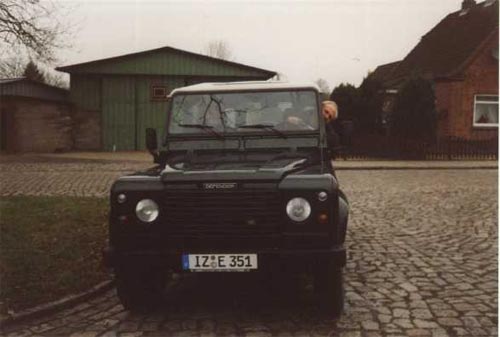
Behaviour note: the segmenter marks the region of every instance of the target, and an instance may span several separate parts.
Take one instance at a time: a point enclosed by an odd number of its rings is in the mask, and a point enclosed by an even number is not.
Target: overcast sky
[[[402,59],[418,42],[420,38],[449,13],[460,9],[461,0],[342,0],[293,2],[289,1],[272,2],[214,1],[183,2],[159,1],[107,1],[70,2],[74,9],[67,19],[79,23],[80,28],[74,39],[74,50],[61,53],[62,65],[77,63],[161,47],[166,45],[194,52],[201,52],[210,40],[225,40],[234,54],[234,61],[283,73],[292,81],[313,81],[321,77],[327,80],[332,88],[345,81],[359,86],[364,76],[378,65]]]

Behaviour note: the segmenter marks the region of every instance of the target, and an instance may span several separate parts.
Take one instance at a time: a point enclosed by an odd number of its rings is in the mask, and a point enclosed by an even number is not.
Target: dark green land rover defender
[[[331,163],[332,153],[331,138],[321,114],[320,93],[315,85],[295,85],[279,82],[240,82],[236,83],[205,83],[177,89],[170,94],[164,136],[158,147],[156,130],[147,129],[146,143],[157,165],[149,170],[122,177],[113,184],[110,195],[109,246],[104,249],[104,261],[114,270],[118,295],[124,306],[132,310],[144,308],[161,298],[168,272],[239,272],[292,271],[313,273],[320,306],[336,316],[342,312],[344,297],[342,271],[346,261],[345,239],[348,215],[348,201],[341,191]]]

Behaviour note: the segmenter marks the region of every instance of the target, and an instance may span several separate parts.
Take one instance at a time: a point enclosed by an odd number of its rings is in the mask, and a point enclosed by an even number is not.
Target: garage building
[[[107,151],[140,150],[145,149],[145,128],[156,128],[161,136],[166,121],[167,95],[175,88],[203,82],[214,82],[260,80],[266,80],[276,76],[275,72],[185,51],[170,47],[165,47],[157,49],[56,68],[70,74],[70,101],[73,105],[72,117],[75,123],[73,133],[75,150],[103,150]]]
[[[0,79],[0,151],[9,153],[18,152],[57,152],[70,150],[73,145],[72,134],[73,122],[71,118],[71,107],[68,101],[68,90],[62,89],[25,78],[11,78],[9,79]]]

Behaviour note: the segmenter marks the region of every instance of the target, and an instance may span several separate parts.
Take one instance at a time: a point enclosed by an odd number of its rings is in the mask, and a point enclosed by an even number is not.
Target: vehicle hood
[[[169,161],[161,173],[161,178],[163,182],[214,181],[244,181],[255,180],[278,181],[290,173],[300,171],[315,164],[314,156],[309,153],[292,153],[270,154],[263,153],[251,154],[244,154],[212,155],[202,155],[191,158],[187,155]]]

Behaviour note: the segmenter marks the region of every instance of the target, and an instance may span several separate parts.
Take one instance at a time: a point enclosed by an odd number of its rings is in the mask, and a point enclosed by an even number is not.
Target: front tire
[[[343,270],[341,267],[333,267],[331,266],[321,270],[316,270],[314,277],[314,285],[315,291],[318,297],[318,301],[321,308],[324,312],[335,317],[341,316],[344,308],[344,297]]]
[[[166,281],[166,273],[160,270],[141,268],[134,269],[130,268],[119,268],[115,270],[115,280],[117,291],[117,295],[125,309],[135,312],[144,312],[155,308],[161,303]]]

